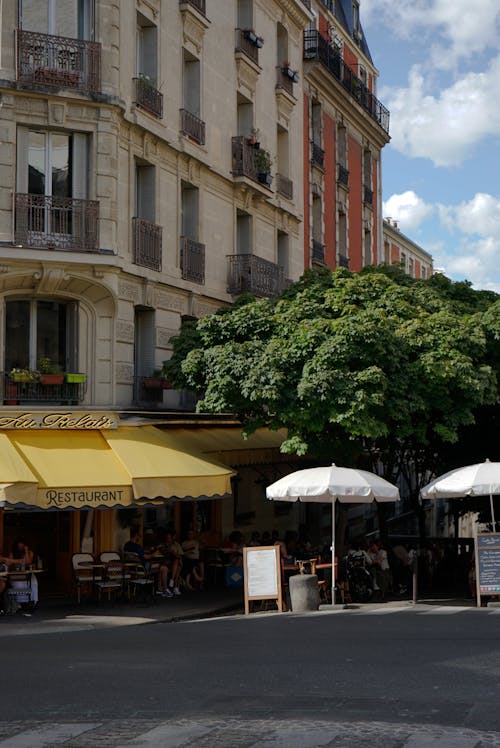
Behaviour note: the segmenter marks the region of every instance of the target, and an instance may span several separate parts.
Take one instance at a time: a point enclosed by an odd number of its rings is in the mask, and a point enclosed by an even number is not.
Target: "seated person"
[[[204,565],[200,558],[200,548],[199,541],[195,538],[195,534],[193,530],[188,530],[186,538],[182,543],[183,556],[182,561],[182,572],[186,588],[191,591],[196,585],[199,589],[203,589],[204,577]]]
[[[138,528],[132,528],[130,534],[130,540],[126,542],[123,549],[125,557],[129,554],[137,556],[140,562],[148,571],[150,567],[150,562],[154,555],[152,551],[144,549],[140,542],[141,538],[140,532]],[[157,588],[157,594],[164,597],[173,597],[168,586],[168,568],[166,564],[161,564],[158,575]]]
[[[182,561],[184,553],[182,547],[177,541],[175,532],[167,532],[165,536],[165,543],[160,548],[166,559],[167,566],[170,573],[170,578],[168,586],[168,590],[176,596],[180,595],[179,582],[182,565]]]
[[[21,579],[9,579],[9,588],[16,590],[20,593],[25,590],[25,594],[20,594],[16,595],[17,601],[24,607],[36,608],[38,601],[38,583],[35,574],[31,574],[28,582]],[[12,571],[17,567],[21,570],[28,569],[33,566],[34,558],[34,553],[22,539],[19,538],[14,541],[11,553],[8,558],[4,560]]]

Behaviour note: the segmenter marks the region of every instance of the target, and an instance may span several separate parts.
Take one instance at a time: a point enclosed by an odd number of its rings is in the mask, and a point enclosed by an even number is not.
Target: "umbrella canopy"
[[[500,462],[491,462],[487,459],[485,462],[462,467],[453,470],[436,478],[423,488],[420,491],[422,499],[457,498],[469,496],[489,496],[493,530],[495,530],[495,520],[493,502],[493,494],[500,494]]]
[[[342,503],[370,503],[376,500],[386,502],[399,500],[399,492],[398,488],[376,474],[362,470],[338,467],[334,464],[327,467],[320,467],[301,470],[285,476],[271,485],[266,490],[267,498],[271,500],[328,503],[332,503],[332,603],[335,604],[335,504],[337,500]]]

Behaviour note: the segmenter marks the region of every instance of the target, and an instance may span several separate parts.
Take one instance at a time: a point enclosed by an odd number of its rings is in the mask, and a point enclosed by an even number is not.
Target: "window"
[[[184,49],[183,72],[183,95],[184,109],[197,117],[200,117],[200,61],[193,56],[190,52]]]
[[[137,56],[136,61],[137,76],[149,82],[152,87],[156,89],[158,87],[157,82],[157,27],[139,12],[137,15],[137,39],[136,52]]]
[[[348,266],[347,239],[347,216],[345,211],[339,211],[338,218],[338,239],[339,261],[339,266]]]
[[[372,157],[370,149],[364,149],[363,156],[363,184],[371,190],[372,178]]]
[[[413,277],[414,277],[414,260],[411,256],[409,259],[409,267],[408,271],[410,276]]]
[[[421,268],[421,277],[422,279],[426,279],[427,277],[427,271],[426,267],[422,265]]]
[[[239,29],[253,29],[253,0],[238,0],[237,5],[237,23]]]
[[[355,0],[352,5],[353,13],[353,29],[356,33],[360,31],[360,22],[359,7],[359,3]]]
[[[365,230],[364,235],[364,266],[369,266],[372,262],[372,234],[371,230]]]
[[[236,248],[237,254],[252,254],[252,217],[248,214],[241,211],[237,211],[236,232]]]
[[[198,241],[198,237],[199,229],[198,225],[199,221],[199,190],[191,185],[187,184],[183,184],[181,190],[181,235],[186,238],[194,241]]]
[[[77,304],[73,302],[42,300],[12,300],[6,302],[5,351],[5,371],[9,371],[13,368],[27,368],[36,369],[40,358],[49,358],[52,365],[61,367],[62,371],[77,371]]]
[[[403,252],[401,252],[400,255],[400,263],[402,268],[405,273],[406,271],[406,254]]]
[[[238,93],[237,98],[237,118],[238,136],[249,137],[253,129],[253,104],[247,99]]]
[[[155,223],[155,167],[144,162],[136,161],[136,216],[146,220],[151,223]]]
[[[86,40],[92,40],[94,36],[94,5],[93,0],[19,0],[19,27],[26,31],[36,32],[64,37]]]
[[[337,129],[338,153],[338,160],[339,164],[346,168],[347,166],[347,130],[345,126],[339,125]]]
[[[314,102],[312,105],[312,140],[315,145],[321,146],[322,140],[322,117],[321,104],[318,102]]]
[[[278,265],[282,273],[284,279],[289,278],[289,236],[284,232],[278,230],[277,239],[277,255]]]

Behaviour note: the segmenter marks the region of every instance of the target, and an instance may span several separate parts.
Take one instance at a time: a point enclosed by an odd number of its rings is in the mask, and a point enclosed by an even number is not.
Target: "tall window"
[[[181,193],[181,235],[186,238],[194,241],[198,241],[199,225],[199,190],[191,185],[183,183]]]
[[[364,230],[364,266],[370,265],[372,262],[372,234],[371,230]]]
[[[19,0],[19,27],[26,31],[38,32],[46,34],[85,40],[92,40],[94,36],[94,0]]]
[[[346,168],[347,166],[347,130],[345,126],[339,125],[337,130],[338,156],[338,160],[339,164]]]
[[[237,96],[237,124],[238,130],[237,134],[240,136],[249,137],[253,128],[253,103],[238,93]]]
[[[243,29],[253,29],[253,0],[237,0],[237,20],[238,28]]]
[[[277,239],[277,254],[278,266],[282,271],[284,280],[289,277],[289,236],[284,232],[278,230]]]
[[[136,61],[137,77],[146,81],[154,88],[158,88],[157,73],[157,27],[141,14],[137,12],[137,37],[136,52],[137,56]]]
[[[145,162],[136,161],[136,213],[137,217],[147,220],[151,223],[155,223],[155,167]]]
[[[252,219],[250,215],[239,210],[237,214],[236,237],[236,246],[237,254],[252,254]]]
[[[63,302],[47,300],[12,300],[6,302],[5,349],[5,370],[9,371],[13,368],[37,368],[38,362],[41,358],[50,358],[52,365],[59,365],[63,371],[75,370],[77,363],[77,306],[75,302]]]

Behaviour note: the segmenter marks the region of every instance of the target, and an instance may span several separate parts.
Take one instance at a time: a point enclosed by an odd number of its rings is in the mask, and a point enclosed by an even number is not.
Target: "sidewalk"
[[[57,633],[146,624],[212,617],[229,613],[244,612],[243,588],[224,588],[212,587],[200,592],[187,593],[175,598],[158,598],[157,604],[150,602],[104,602],[99,603],[83,601],[79,606],[72,599],[42,599],[37,609],[28,616],[17,614],[1,616],[0,621],[0,637],[26,635]]]

